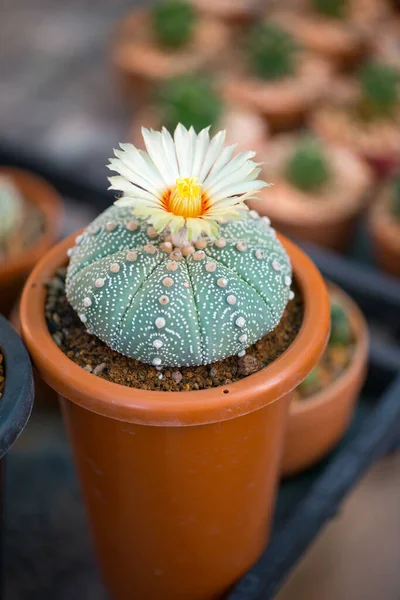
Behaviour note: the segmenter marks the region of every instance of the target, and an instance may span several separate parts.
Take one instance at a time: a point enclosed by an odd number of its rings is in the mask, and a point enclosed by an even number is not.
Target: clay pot
[[[214,132],[224,129],[227,131],[226,145],[237,144],[237,151],[246,151],[250,148],[257,153],[262,150],[268,137],[268,128],[266,122],[258,115],[246,110],[231,107],[227,109],[220,122],[213,129]],[[130,131],[129,139],[137,148],[144,148],[143,138],[141,132],[141,127],[160,129],[162,124],[155,109],[146,108],[136,112]]]
[[[359,98],[359,90],[353,90],[349,95],[348,100],[344,102],[339,99],[316,109],[310,119],[311,128],[321,137],[326,140],[347,147],[370,165],[377,179],[381,180],[391,175],[400,165],[400,109],[394,119],[383,119],[365,122],[354,117],[354,107]]]
[[[316,56],[300,52],[297,67],[294,75],[284,77],[280,80],[266,81],[251,75],[248,65],[241,65],[239,60],[235,61],[222,84],[222,93],[227,102],[232,102],[236,105],[245,107],[263,116],[266,120],[271,131],[288,130],[302,123],[308,113],[325,95],[329,89],[331,78],[331,67],[328,61]]]
[[[368,40],[365,32],[350,20],[345,20],[330,18],[311,12],[284,11],[273,15],[273,20],[281,25],[292,34],[295,39],[307,50],[315,53],[332,62],[336,67],[351,67],[358,63],[368,48]]]
[[[286,179],[285,172],[287,163],[299,140],[297,135],[281,135],[269,141],[259,159],[263,162],[263,179],[273,182],[274,186],[261,191],[258,195],[260,200],[248,200],[249,206],[271,219],[273,226],[290,236],[305,241],[312,242],[321,246],[343,252],[350,242],[359,215],[367,205],[368,195],[373,179],[368,167],[355,155],[347,149],[337,146],[326,144],[325,152],[331,168],[331,179],[325,187],[315,192],[304,192],[296,188]]]
[[[218,18],[232,25],[246,26],[255,21],[260,15],[262,7],[262,0],[192,0],[193,4],[200,12],[210,16]]]
[[[385,272],[396,277],[400,277],[400,221],[395,219],[390,210],[391,194],[390,186],[386,185],[383,189],[374,204],[371,208],[368,220],[369,229],[373,244],[374,252],[377,263]]]
[[[192,40],[185,47],[175,50],[170,50],[160,47],[153,38],[149,14],[146,10],[140,9],[132,12],[122,19],[115,32],[112,43],[112,62],[123,87],[129,96],[139,105],[146,104],[158,86],[164,81],[188,73],[193,73],[212,66],[214,68],[222,62],[229,45],[230,37],[228,27],[218,20],[208,17],[198,17]]]
[[[277,360],[260,372],[232,384],[207,390],[184,392],[159,392],[128,388],[96,377],[70,361],[54,343],[47,329],[44,314],[45,292],[44,283],[66,261],[65,255],[76,236],[71,236],[48,253],[31,275],[22,296],[20,312],[23,334],[36,365],[44,379],[62,396],[62,409],[70,438],[103,578],[114,600],[148,599],[179,600],[215,600],[221,598],[234,583],[253,564],[264,548],[269,535],[290,393],[318,362],[326,343],[329,330],[329,300],[323,280],[310,259],[291,242],[282,239],[292,261],[294,277],[304,301],[304,319],[296,340]]]
[[[392,19],[390,22],[386,22],[378,31],[374,38],[374,54],[377,58],[379,60],[388,65],[390,65],[396,68],[400,71],[400,17]]]
[[[329,283],[330,290],[346,310],[355,338],[355,347],[351,362],[341,375],[326,388],[310,397],[303,400],[292,401],[290,405],[287,432],[282,464],[282,472],[284,476],[292,475],[313,465],[331,451],[343,436],[349,425],[353,415],[360,391],[365,379],[367,366],[369,337],[367,323],[361,311],[352,299],[343,290]]]
[[[42,213],[44,218],[44,231],[40,239],[23,253],[8,260],[0,262],[0,313],[7,315],[11,309],[22,288],[24,281],[33,267],[38,261],[56,241],[59,231],[61,217],[62,201],[56,190],[45,181],[33,174],[26,171],[11,167],[0,167],[0,176],[6,176],[12,180],[26,200],[36,205]]]

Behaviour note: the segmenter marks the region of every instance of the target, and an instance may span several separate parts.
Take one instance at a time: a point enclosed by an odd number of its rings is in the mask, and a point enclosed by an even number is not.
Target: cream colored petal
[[[207,127],[200,132],[197,137],[195,145],[193,165],[192,168],[192,176],[198,178],[203,165],[204,159],[207,153],[208,148],[210,143],[210,138],[209,131],[210,127]]]
[[[199,176],[199,180],[201,183],[205,181],[214,163],[223,150],[226,135],[226,131],[219,131],[212,139],[207,150]]]
[[[150,131],[143,127],[142,132],[143,137],[147,151],[155,166],[158,170],[167,188],[173,186],[175,182],[174,174],[171,172],[171,168],[163,150],[161,133],[156,131]]]

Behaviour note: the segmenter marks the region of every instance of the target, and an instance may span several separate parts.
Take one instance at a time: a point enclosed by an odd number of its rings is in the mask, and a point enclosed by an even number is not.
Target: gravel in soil
[[[21,224],[16,231],[14,231],[4,240],[0,242],[0,262],[11,259],[20,254],[38,241],[44,230],[44,220],[42,212],[30,202],[24,202]]]
[[[243,357],[233,356],[209,365],[174,368],[167,367],[159,370],[155,367],[124,356],[111,349],[94,335],[89,334],[73,309],[69,304],[65,295],[65,269],[59,269],[53,279],[47,283],[48,293],[45,310],[47,324],[54,341],[69,358],[85,370],[111,382],[134,388],[163,391],[191,391],[228,385],[260,370],[278,358],[291,344],[299,331],[303,317],[303,306],[300,294],[295,292],[295,297],[288,304],[280,323],[276,329],[248,348]]]

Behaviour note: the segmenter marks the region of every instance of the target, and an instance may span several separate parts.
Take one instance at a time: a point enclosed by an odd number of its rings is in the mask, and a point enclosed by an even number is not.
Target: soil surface
[[[7,237],[4,241],[0,241],[0,262],[13,258],[26,250],[40,238],[44,230],[44,220],[42,212],[35,206],[31,202],[25,201],[23,207],[23,214],[20,226]]]
[[[68,302],[65,295],[65,269],[60,269],[52,280],[47,283],[48,291],[45,314],[49,330],[55,342],[70,359],[89,372],[114,383],[147,390],[176,391],[186,391],[210,388],[232,383],[260,370],[278,358],[291,344],[299,331],[303,317],[303,305],[301,295],[295,290],[295,298],[289,302],[280,323],[276,329],[248,348],[244,357],[233,356],[211,365],[175,368],[167,367],[159,370],[155,367],[124,356],[112,350],[95,336],[88,333],[75,312]]]

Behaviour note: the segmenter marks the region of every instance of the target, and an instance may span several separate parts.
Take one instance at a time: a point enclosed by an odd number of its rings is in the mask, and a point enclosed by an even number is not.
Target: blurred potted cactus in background
[[[220,20],[198,14],[192,4],[183,0],[168,0],[164,2],[158,1],[150,8],[135,9],[121,20],[114,34],[112,44],[112,61],[123,84],[130,97],[139,105],[148,102],[158,85],[164,81],[181,75],[196,73],[208,67],[215,69],[223,62],[228,48],[230,39],[229,28]]]
[[[30,173],[14,168],[0,167],[0,313],[8,314],[21,290],[24,282],[31,269],[41,257],[55,241],[58,234],[61,212],[61,201],[57,193],[46,182]]]
[[[393,179],[388,181],[383,187],[379,194],[377,200],[371,208],[369,216],[369,228],[371,235],[375,252],[376,261],[387,273],[396,277],[400,277],[400,174]]]
[[[312,126],[317,133],[326,139],[347,146],[368,162],[378,177],[382,178],[394,171],[400,163],[400,72],[392,66],[374,62],[365,64],[360,70],[356,82],[347,82],[349,92],[344,100],[339,98],[316,110],[311,119]]]
[[[269,215],[276,227],[293,237],[337,250],[345,250],[353,234],[357,218],[367,204],[372,178],[368,166],[349,150],[316,138],[309,134],[285,134],[275,137],[269,141],[260,157],[263,161],[263,174],[274,182],[274,187],[267,193],[261,192],[262,202],[257,204],[260,213]],[[249,200],[250,207],[256,208],[256,204],[253,200]]]
[[[187,127],[193,126],[196,132],[200,132],[204,128],[210,125],[212,130],[225,129],[227,133],[227,144],[237,144],[238,152],[251,147],[258,152],[263,147],[268,136],[268,130],[266,122],[258,115],[249,110],[224,102],[212,77],[205,75],[186,75],[167,81],[158,91],[154,98],[153,104],[136,111],[131,129],[130,139],[139,148],[143,143],[141,132],[141,126],[157,129],[163,122],[169,131],[174,131],[179,123]]]
[[[368,352],[368,330],[366,321],[360,309],[346,293],[336,286],[329,284],[329,290],[331,302],[331,332],[328,344],[322,359],[297,388],[289,410],[289,419],[282,468],[283,475],[292,475],[311,466],[326,455],[340,441],[349,425],[355,409],[357,400],[366,375]]]
[[[277,10],[273,12],[272,18],[286,28],[305,49],[316,53],[330,61],[336,66],[341,67],[353,66],[358,63],[370,45],[370,37],[365,30],[354,21],[353,16],[352,3],[347,0],[309,0],[306,2],[300,3],[291,9],[283,9],[278,5]]]
[[[325,93],[330,80],[331,70],[329,65],[325,60],[303,51],[285,27],[273,22],[264,22],[254,27],[248,34],[241,56],[232,56],[230,69],[223,87],[226,99],[242,104],[264,116],[273,130],[288,129],[302,122],[306,114]]]
[[[21,320],[24,337],[42,375],[62,397],[62,404],[105,582],[115,600],[150,597],[168,600],[222,597],[258,557],[267,541],[279,469],[279,459],[291,390],[314,368],[324,349],[329,331],[329,303],[323,280],[309,259],[293,244],[277,236],[268,219],[249,209],[244,202],[268,185],[257,177],[261,171],[252,151],[235,154],[234,146],[225,147],[225,131],[210,137],[208,127],[198,132],[179,124],[174,133],[142,129],[147,152],[123,143],[108,167],[117,174],[109,180],[119,199],[82,232],[55,247],[32,273],[21,300]],[[49,308],[43,283],[52,278],[65,263],[66,248],[70,257],[64,290],[60,285],[53,307]],[[45,310],[52,333],[57,325],[53,315],[58,312],[58,330],[51,336],[43,317]]]

